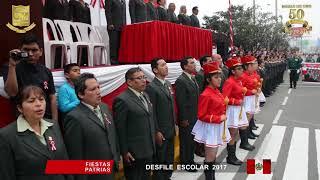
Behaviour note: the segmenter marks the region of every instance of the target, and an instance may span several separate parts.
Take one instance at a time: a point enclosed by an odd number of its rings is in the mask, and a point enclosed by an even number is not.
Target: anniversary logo
[[[285,24],[284,28],[284,32],[289,34],[293,37],[301,37],[303,34],[308,33],[312,31],[312,27],[309,23],[308,21],[304,20],[305,14],[304,8],[310,8],[313,6],[309,5],[283,5],[282,8],[290,8],[289,15],[289,20]]]
[[[18,33],[25,33],[29,31],[35,27],[37,25],[34,23],[30,24],[30,6],[16,5],[18,6],[12,5],[12,24],[8,22],[6,25],[9,29]]]

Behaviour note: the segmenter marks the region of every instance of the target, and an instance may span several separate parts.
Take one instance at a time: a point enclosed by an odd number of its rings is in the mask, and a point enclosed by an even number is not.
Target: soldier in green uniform
[[[296,88],[296,84],[299,78],[299,75],[302,61],[301,57],[300,57],[296,55],[294,55],[294,56],[288,59],[288,66],[290,73],[290,88],[292,88],[292,84],[293,84],[293,88]]]

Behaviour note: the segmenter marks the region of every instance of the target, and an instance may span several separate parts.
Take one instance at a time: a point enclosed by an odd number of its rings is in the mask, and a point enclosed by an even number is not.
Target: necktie
[[[99,119],[102,123],[104,126],[105,124],[105,123],[101,113],[99,109],[97,108],[95,108],[94,111],[95,114]]]
[[[164,86],[166,91],[170,96],[171,93],[169,87],[167,83],[164,83]]]
[[[139,98],[142,102],[148,112],[148,105],[143,95],[140,95]]]
[[[191,78],[194,84],[198,87],[197,81],[196,80],[194,76],[191,77]]]

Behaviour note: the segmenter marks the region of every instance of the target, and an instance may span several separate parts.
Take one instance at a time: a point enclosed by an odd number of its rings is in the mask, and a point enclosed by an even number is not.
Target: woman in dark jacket
[[[21,92],[17,106],[19,111],[21,114],[16,121],[1,129],[0,130],[0,180],[71,180],[73,176],[57,175],[46,175],[45,172],[46,164],[48,160],[66,160],[68,158],[64,143],[57,123],[47,119],[43,119],[44,116],[46,103],[43,90],[38,87],[34,86],[26,86]]]

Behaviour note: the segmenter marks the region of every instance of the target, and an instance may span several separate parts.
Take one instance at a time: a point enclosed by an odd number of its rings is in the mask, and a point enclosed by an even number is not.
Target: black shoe
[[[257,138],[250,133],[247,135],[248,139],[255,139]]]
[[[250,151],[252,151],[256,148],[254,146],[249,144],[249,143],[245,144],[240,144],[239,148],[240,147],[242,149]]]
[[[250,134],[255,137],[259,137],[260,136],[256,134],[251,130]]]
[[[257,130],[258,129],[255,125],[254,127],[253,125],[252,130]]]
[[[187,172],[197,172],[199,170],[195,169],[186,169]]]
[[[205,165],[208,165],[208,169],[205,169],[204,172],[205,176],[205,180],[215,180],[215,171],[213,167],[213,164],[214,166],[215,162],[204,162]]]
[[[243,129],[239,129],[240,138],[241,138],[240,148],[243,149],[250,151],[254,150],[255,148],[255,147],[249,144],[248,141],[249,130],[247,129],[241,130]]]
[[[296,87],[293,88],[296,89]]]
[[[239,166],[242,164],[242,160],[241,162],[236,156],[236,141],[235,144],[231,145],[227,144],[227,147],[228,155],[226,159],[227,159],[227,163],[230,164],[234,165]]]

